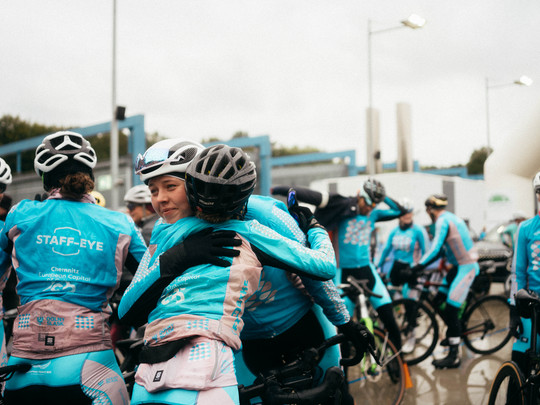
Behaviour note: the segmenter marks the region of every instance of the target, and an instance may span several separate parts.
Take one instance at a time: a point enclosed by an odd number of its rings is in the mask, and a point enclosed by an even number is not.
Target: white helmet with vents
[[[151,194],[149,189],[147,185],[138,185],[129,189],[126,193],[123,200],[127,203],[144,204],[151,203]]]
[[[71,161],[82,164],[91,170],[95,167],[97,160],[96,154],[90,143],[79,134],[71,131],[59,131],[44,138],[41,144],[37,147],[34,162],[34,167],[36,172],[40,177],[44,173],[50,172],[59,166],[66,162]]]
[[[191,161],[201,152],[204,150],[204,146],[196,142],[179,139],[168,139],[156,143],[146,150],[144,154],[137,157],[135,172],[139,175],[141,180],[147,184],[150,179],[166,174],[175,175],[180,178],[184,179],[186,170]]]

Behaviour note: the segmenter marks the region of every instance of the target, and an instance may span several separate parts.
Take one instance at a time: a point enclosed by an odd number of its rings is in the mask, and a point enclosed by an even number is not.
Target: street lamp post
[[[111,208],[116,210],[119,206],[119,201],[117,188],[117,184],[119,177],[119,142],[118,125],[116,107],[116,0],[113,0],[113,15],[112,38],[112,115],[110,133],[110,162],[111,184]]]
[[[490,120],[489,97],[489,90],[495,88],[507,87],[509,86],[516,85],[529,86],[533,83],[532,79],[526,76],[521,76],[520,78],[512,82],[508,82],[500,84],[490,84],[489,78],[485,77],[485,92],[486,114],[486,131],[488,154],[491,150],[490,127]]]
[[[380,158],[380,151],[375,151],[374,148],[375,118],[373,112],[372,76],[372,36],[376,34],[387,32],[403,28],[419,29],[425,25],[426,20],[418,15],[412,14],[405,20],[401,21],[401,25],[378,30],[372,30],[372,21],[368,19],[368,53],[367,57],[368,63],[368,98],[367,131],[367,140],[366,144],[367,150],[367,170],[368,174],[372,174],[376,172],[376,162],[374,162]]]

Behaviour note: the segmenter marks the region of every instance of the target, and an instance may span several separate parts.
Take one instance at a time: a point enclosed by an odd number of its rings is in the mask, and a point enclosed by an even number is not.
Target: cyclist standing
[[[137,325],[148,321],[131,404],[146,403],[238,403],[238,392],[231,351],[241,347],[240,335],[245,301],[257,288],[263,263],[329,280],[335,275],[335,259],[327,234],[315,221],[309,224],[308,238],[314,250],[308,249],[283,237],[254,221],[243,221],[247,201],[255,186],[256,174],[254,165],[242,150],[219,144],[205,150],[182,150],[178,141],[168,144],[154,145],[140,157],[137,172],[150,188],[153,206],[161,217],[154,230],[149,248],[132,282],[121,301],[119,311],[122,320]],[[204,265],[188,257],[200,249],[200,243],[187,243],[190,237],[206,237],[228,242],[237,233],[242,236],[226,246],[238,246],[238,250],[213,248]],[[212,227],[225,232],[210,233]],[[184,245],[175,246],[182,240]]]
[[[419,300],[419,291],[415,289],[411,289],[407,280],[403,280],[402,275],[402,269],[410,267],[416,261],[428,250],[430,242],[428,235],[424,227],[418,225],[413,222],[413,214],[414,208],[411,202],[407,199],[402,199],[399,204],[406,210],[406,214],[398,218],[399,225],[391,231],[389,235],[384,248],[379,259],[378,268],[382,268],[389,257],[392,253],[393,260],[388,273],[391,283],[396,286],[403,284],[402,295],[406,299],[405,303],[408,320],[408,325],[415,325],[415,319],[410,318],[416,315],[414,308],[414,302]],[[415,341],[414,328],[407,332],[406,340],[402,349],[403,353],[411,353],[414,348]]]
[[[459,346],[461,339],[461,326],[459,318],[459,310],[466,299],[470,288],[479,271],[477,260],[478,256],[467,226],[464,221],[452,213],[446,210],[448,199],[444,194],[433,194],[425,200],[426,211],[435,225],[435,229],[431,247],[411,270],[412,279],[431,263],[438,259],[440,255],[444,252],[446,259],[453,267],[444,278],[443,283],[438,292],[435,301],[441,303],[446,302],[443,318],[447,326],[446,338],[440,344],[451,346],[447,357],[433,361],[433,365],[437,368],[457,368],[460,364]]]
[[[141,230],[142,235],[147,245],[148,245],[150,240],[152,231],[156,221],[159,219],[159,215],[157,214],[152,206],[151,199],[151,195],[147,185],[143,184],[144,185],[138,185],[131,188],[125,193],[124,200],[129,214],[135,223]]]
[[[97,205],[90,194],[94,185],[93,171],[97,160],[95,152],[88,141],[78,133],[63,131],[45,137],[36,150],[34,167],[50,197],[43,201],[23,200],[9,211],[0,240],[0,250],[9,253],[19,281],[17,288],[21,301],[13,332],[13,349],[8,364],[30,363],[33,369],[23,374],[18,373],[6,383],[5,397],[6,403],[75,404],[96,404],[100,403],[125,404],[130,400],[112,349],[108,320],[111,311],[108,302],[117,286],[124,264],[136,266],[144,253],[145,245],[133,222],[126,215],[108,210]],[[9,255],[4,262],[3,270],[9,263]]]
[[[356,197],[345,197],[338,194],[321,193],[308,189],[296,188],[298,199],[303,202],[317,206],[315,217],[328,229],[334,232],[334,241],[337,237],[336,249],[341,275],[340,281],[346,282],[347,277],[351,275],[359,279],[369,279],[368,287],[383,298],[370,297],[370,302],[376,310],[397,349],[401,350],[401,339],[400,332],[394,317],[391,304],[392,300],[385,285],[372,262],[370,251],[370,239],[376,222],[392,220],[406,214],[406,210],[386,194],[384,186],[377,180],[370,178],[364,182]],[[273,189],[272,193],[286,195],[285,187],[280,186]],[[389,209],[376,208],[380,202],[385,202]],[[352,303],[347,298],[346,302],[350,305],[349,310],[352,314]]]
[[[525,288],[540,294],[540,275],[538,270],[540,270],[540,212],[531,218],[520,223],[517,231],[511,277],[511,292],[510,296],[511,312],[511,326],[517,338],[512,349],[512,360],[516,362],[522,371],[528,369],[528,364],[529,358],[526,352],[529,348],[530,343],[528,339],[530,335],[531,327],[531,320],[519,317],[515,307],[514,297],[518,290]],[[540,171],[534,176],[533,183],[533,188],[536,195],[536,199],[540,204]]]

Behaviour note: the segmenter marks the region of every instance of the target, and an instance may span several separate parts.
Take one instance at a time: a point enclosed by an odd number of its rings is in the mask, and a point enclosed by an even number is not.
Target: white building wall
[[[412,201],[415,207],[415,222],[421,225],[429,225],[431,221],[424,208],[425,199],[430,195],[436,193],[443,193],[443,182],[449,182],[454,184],[454,197],[453,201],[455,208],[454,213],[464,219],[468,220],[473,233],[479,233],[485,224],[487,204],[485,193],[485,183],[481,180],[472,180],[455,177],[418,173],[385,173],[372,176],[384,185],[388,195],[396,200],[405,197]],[[356,195],[359,189],[368,176],[355,176],[350,177],[327,179],[312,182],[310,188],[320,191],[334,191],[340,194],[348,196]],[[397,220],[378,223],[382,240],[386,240],[386,236],[393,227],[397,226]]]

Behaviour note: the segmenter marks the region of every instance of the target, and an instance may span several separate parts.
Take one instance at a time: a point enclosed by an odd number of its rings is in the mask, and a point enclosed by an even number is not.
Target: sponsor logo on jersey
[[[67,227],[61,227],[54,230],[53,234],[42,234],[36,236],[36,245],[46,245],[51,247],[54,253],[64,256],[69,256],[78,255],[81,250],[99,251],[103,251],[104,243],[100,241],[92,240],[81,237],[81,232],[75,228]]]

